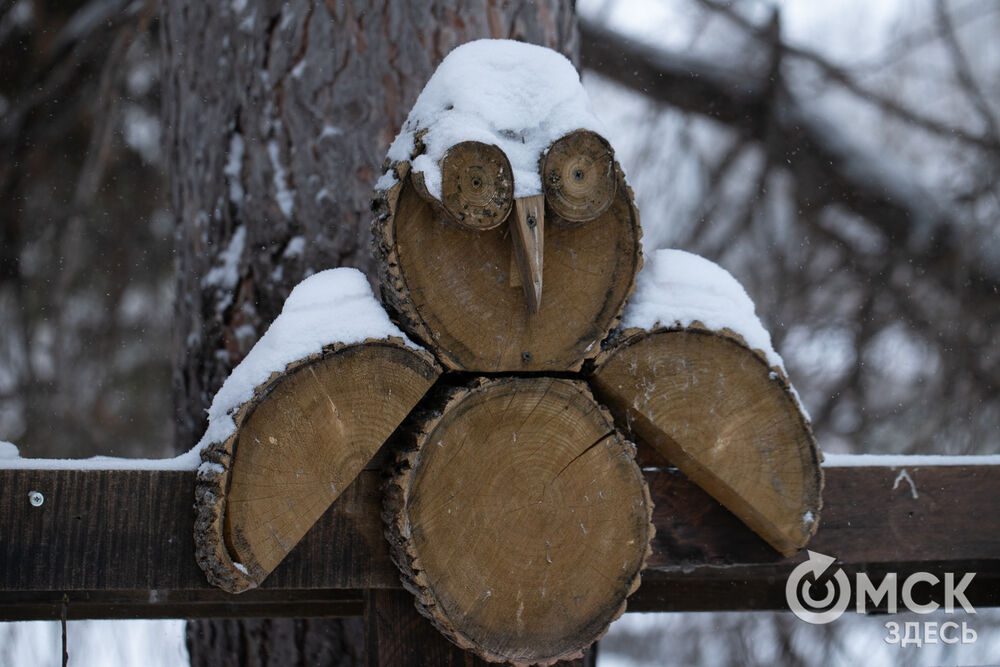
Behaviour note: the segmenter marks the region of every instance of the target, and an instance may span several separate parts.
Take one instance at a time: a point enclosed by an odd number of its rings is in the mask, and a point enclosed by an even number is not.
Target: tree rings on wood
[[[453,642],[489,660],[520,664],[549,663],[576,656],[597,639],[624,610],[626,597],[637,588],[653,531],[650,519],[652,505],[641,471],[634,462],[632,448],[616,430],[607,412],[596,404],[585,383],[551,378],[502,378],[455,390],[445,399],[442,411],[422,424],[413,437],[415,448],[402,459],[386,496],[387,535],[406,587],[416,594],[418,608]]]
[[[378,193],[379,216],[373,228],[383,299],[398,325],[431,349],[442,363],[449,369],[484,373],[532,371],[545,372],[575,371],[600,351],[600,343],[617,323],[642,263],[638,215],[627,187],[619,187],[611,206],[590,225],[545,225],[543,258],[544,280],[538,311],[533,313],[518,272],[511,225],[473,231],[448,222],[431,203],[418,194],[417,175],[409,175],[408,164],[396,166],[402,180],[388,191]]]
[[[505,154],[497,146],[467,140],[449,148],[442,159],[441,167],[442,187],[442,205],[453,221],[468,228],[481,230],[492,229],[505,221],[510,212],[513,201],[514,184],[511,166]]]
[[[546,199],[552,211],[566,222],[583,222],[592,220],[603,213],[612,203],[616,190],[617,180],[613,152],[607,141],[593,131],[578,130],[555,141],[545,155],[542,170],[542,178]]]
[[[781,369],[769,367],[762,354],[749,349],[741,338],[727,330],[716,332],[694,327],[685,329],[626,330],[616,345],[600,356],[591,382],[600,400],[611,409],[620,424],[627,424],[635,438],[651,445],[782,554],[790,555],[805,545],[817,528],[821,503],[822,481],[821,459],[811,429]]]
[[[199,469],[196,497],[195,556],[212,584],[234,593],[259,585],[344,490],[435,381],[440,371],[428,353],[407,347],[397,338],[335,347],[295,363],[256,390],[253,399],[239,408],[234,417],[238,430],[224,442],[211,444],[201,455],[206,464]]]

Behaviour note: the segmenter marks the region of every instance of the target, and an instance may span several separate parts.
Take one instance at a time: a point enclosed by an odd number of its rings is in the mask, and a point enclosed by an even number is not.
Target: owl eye
[[[448,149],[441,162],[442,184],[442,203],[449,219],[461,225],[476,230],[487,230],[496,227],[506,219],[512,207],[514,185],[511,166],[505,154],[496,146],[473,141],[465,141],[457,144]]]
[[[543,186],[547,202],[554,213],[566,221],[583,222],[591,220],[602,214],[611,205],[616,189],[616,176],[613,152],[607,141],[595,133],[587,130],[577,130],[560,138],[552,144],[544,159],[542,169]]]

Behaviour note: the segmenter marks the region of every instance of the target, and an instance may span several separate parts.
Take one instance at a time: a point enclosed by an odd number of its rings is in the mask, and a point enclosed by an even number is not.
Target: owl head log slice
[[[455,370],[482,372],[576,371],[599,351],[600,343],[619,320],[642,262],[639,220],[631,192],[572,65],[562,55],[545,48],[504,40],[484,40],[459,47],[446,57],[424,89],[388,153],[386,173],[376,186],[375,254],[379,263],[383,300],[399,325],[434,351],[444,365]]]

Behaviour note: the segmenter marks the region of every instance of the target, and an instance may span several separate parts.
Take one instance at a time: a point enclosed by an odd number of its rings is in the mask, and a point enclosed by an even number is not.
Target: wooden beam
[[[234,597],[210,586],[195,562],[192,530],[194,473],[171,471],[62,471],[0,470],[0,620],[60,617],[65,595],[67,618],[356,615],[362,612],[365,589],[399,589],[399,578],[390,558],[381,520],[381,473],[366,470],[342,495],[260,588]],[[900,578],[918,570],[978,573],[966,593],[974,606],[1000,606],[1000,466],[920,466],[902,467],[827,467],[821,526],[808,548],[834,556],[847,571],[897,572]],[[631,610],[785,609],[784,579],[805,554],[785,559],[675,469],[645,469],[655,507],[654,517],[657,533],[642,586],[629,603]],[[41,492],[45,501],[36,508],[28,499],[31,491]]]

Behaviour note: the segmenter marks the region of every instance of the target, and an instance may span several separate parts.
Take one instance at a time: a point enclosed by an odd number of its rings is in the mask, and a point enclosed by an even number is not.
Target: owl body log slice
[[[598,638],[624,610],[626,597],[637,588],[653,532],[648,491],[629,444],[617,432],[608,413],[595,402],[585,383],[551,378],[501,378],[453,390],[439,398],[432,417],[414,425],[386,497],[385,515],[392,554],[402,572],[405,586],[416,594],[418,609],[455,643],[488,659],[522,664],[547,663],[576,656]]]
[[[401,327],[428,347],[449,369],[474,372],[575,371],[599,352],[600,344],[619,320],[626,301],[634,289],[635,277],[642,263],[638,215],[619,169],[614,169],[618,182],[612,203],[595,218],[584,223],[563,221],[546,207],[543,250],[544,283],[537,312],[532,312],[520,277],[510,221],[488,229],[474,229],[455,224],[421,194],[411,178],[407,163],[396,166],[403,179],[388,192],[379,194],[383,211],[375,225],[375,254],[379,263],[383,301]]]

